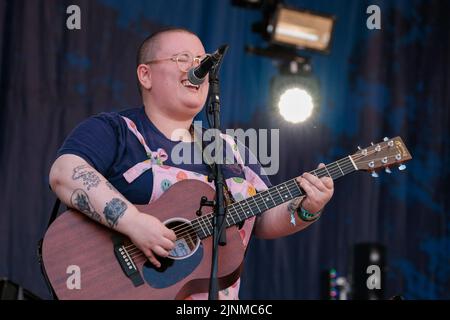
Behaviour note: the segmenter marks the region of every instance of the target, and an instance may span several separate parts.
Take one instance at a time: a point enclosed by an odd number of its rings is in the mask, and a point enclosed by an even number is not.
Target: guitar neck
[[[226,207],[227,213],[226,226],[228,227],[239,224],[243,221],[286,202],[301,196],[306,195],[304,191],[298,184],[295,178],[272,187],[251,197],[245,199],[234,203]],[[330,177],[335,180],[357,170],[357,168],[351,156],[349,156],[309,172],[310,173],[320,178],[325,177]],[[212,225],[213,213],[195,219],[191,221],[201,239],[205,238],[212,235],[213,231],[213,223]]]

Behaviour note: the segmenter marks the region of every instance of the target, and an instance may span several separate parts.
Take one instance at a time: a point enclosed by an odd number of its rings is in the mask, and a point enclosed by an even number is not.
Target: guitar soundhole
[[[168,258],[175,259],[175,260],[184,259],[190,257],[196,251],[200,244],[200,240],[198,237],[196,232],[189,221],[184,219],[178,218],[174,218],[165,222],[166,227],[173,230],[177,236],[177,240],[175,242],[175,248],[170,251]]]

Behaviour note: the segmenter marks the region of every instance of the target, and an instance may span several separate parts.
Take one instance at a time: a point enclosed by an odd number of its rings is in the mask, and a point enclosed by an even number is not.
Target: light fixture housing
[[[270,41],[274,44],[291,46],[297,49],[307,49],[321,52],[322,53],[329,53],[332,36],[335,20],[335,16],[315,13],[309,11],[290,8],[282,5],[278,5],[272,21],[267,27],[267,31],[270,36]]]

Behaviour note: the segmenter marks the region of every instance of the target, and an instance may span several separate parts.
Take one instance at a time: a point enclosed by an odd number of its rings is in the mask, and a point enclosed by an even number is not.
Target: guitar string
[[[204,232],[203,227],[200,222],[195,227],[195,219],[191,225],[182,224],[185,225],[179,230],[175,228],[173,229],[177,236],[177,240],[180,238],[184,238],[185,236],[189,236],[191,241],[197,237],[197,232],[200,231],[198,227],[200,227],[205,235],[207,236],[206,232]],[[353,167],[353,164],[348,162],[344,165],[340,166],[337,164],[338,162],[348,158],[348,156],[344,158],[336,161],[336,168],[331,168],[331,164],[326,167],[330,166],[328,172],[332,171],[331,176],[332,176],[340,171],[345,171],[349,169],[349,167]],[[294,190],[298,188],[295,180],[291,180],[284,183],[287,187],[288,192],[292,191],[292,182],[295,182],[294,186]],[[365,155],[361,154],[362,155],[355,155],[351,156],[354,161],[362,162],[358,160],[372,154],[376,152],[376,150]],[[257,204],[258,210],[260,210],[258,205],[264,204],[268,210],[268,208],[264,201],[265,200],[258,199],[254,202]],[[235,208],[236,212],[234,213],[230,212],[230,216],[235,223],[234,219],[235,213],[238,219],[240,218],[239,213]],[[323,167],[312,171],[312,172],[322,170],[323,176],[328,175],[324,173],[327,171]],[[207,220],[212,228],[211,220],[212,216],[207,219]],[[209,232],[209,227],[204,220],[203,223]],[[133,245],[125,247],[128,248],[133,247],[138,250],[140,250]],[[268,192],[270,189],[258,194],[262,196],[263,192]],[[180,232],[181,231],[187,231],[188,232],[184,232],[177,234],[176,231]],[[291,182],[291,187],[286,185]],[[252,209],[249,205],[249,209],[250,208],[252,212],[255,208]],[[375,160],[366,161],[366,162],[375,161]],[[130,252],[134,253],[132,248]],[[320,171],[318,176],[320,179]],[[273,203],[277,203],[274,200]]]
[[[204,233],[203,226],[202,228],[200,221],[196,227],[195,224],[196,221],[193,221],[192,225],[189,225],[183,224],[184,226],[180,229],[173,228],[175,229],[173,229],[177,236],[177,240],[180,238],[185,238],[183,237],[189,236],[190,241],[191,240],[197,238],[197,231],[199,231],[199,225],[206,237],[207,235],[205,231]],[[322,173],[326,176],[325,172],[327,171],[329,173],[331,169],[331,176],[332,176],[340,171],[344,172],[348,170],[350,166],[353,167],[353,164],[348,162],[344,165],[340,166],[339,167],[338,162],[348,158],[348,155],[347,157],[336,161],[335,168],[330,167],[328,171],[323,168],[318,168],[312,172],[322,170],[322,172],[318,172],[318,177],[320,178]],[[288,192],[293,191],[297,191],[298,187],[295,182],[295,181],[290,180],[290,181],[284,183],[287,187]],[[259,211],[259,205],[260,205],[264,204],[268,210],[268,208],[264,200],[258,199],[254,202],[256,203]],[[236,213],[238,219],[239,217],[240,219],[239,213],[235,208],[236,212],[234,213],[233,214],[230,210],[230,215],[233,221],[234,221],[234,217]],[[353,156],[354,158],[351,159],[358,160],[368,155],[360,155],[359,157]],[[133,245],[127,247],[125,248],[133,247],[135,247],[134,248],[130,250],[130,253],[135,253],[136,252],[132,250],[134,249],[139,250],[138,248]],[[210,231],[208,226],[207,225],[205,221],[203,221],[208,231]],[[212,227],[211,221],[208,220],[213,217],[209,217],[207,221],[208,221],[211,227]],[[176,231],[181,232],[179,231],[183,231],[184,232],[180,233],[178,235]],[[276,205],[276,203],[272,198],[273,203],[275,203]],[[252,212],[254,208],[253,209],[249,206]],[[371,155],[372,154],[377,151],[373,151],[375,152],[371,152]],[[292,186],[292,182],[294,182],[294,186]],[[287,183],[291,183],[290,187]],[[260,193],[261,197],[259,198],[262,198],[262,193]],[[267,192],[269,190],[267,190],[263,192]],[[284,200],[282,203],[285,202]]]
[[[203,230],[200,221],[196,227],[196,221],[194,220],[190,226],[183,222],[181,229],[177,228],[176,227],[172,229],[177,235],[177,239],[182,238],[188,235],[191,239],[195,238],[196,232],[195,230],[199,227]],[[288,180],[290,181],[285,182],[287,192],[282,190],[283,195],[287,196],[288,191],[290,193],[294,191],[298,191],[298,186],[292,184],[293,180]],[[235,217],[240,219],[239,213],[235,208],[236,212],[234,213],[230,211],[228,215],[233,221]],[[341,170],[337,167],[331,170],[331,166],[327,172],[332,172],[331,175],[337,174]],[[255,203],[256,203],[259,210],[259,205],[263,205],[267,206],[264,201],[260,199],[256,199]],[[208,216],[207,220],[212,228],[211,220],[212,216],[209,218]],[[281,202],[280,204],[285,202],[281,194],[280,194]],[[349,168],[346,166],[340,166],[345,171]],[[205,221],[203,221],[205,226],[209,229],[209,227]],[[269,189],[259,194],[261,196],[270,189]],[[127,249],[135,245],[131,245],[125,248]],[[326,176],[326,170],[323,170],[323,172]],[[318,177],[321,177],[321,174],[319,173]],[[276,200],[272,202],[276,204]],[[230,206],[230,210],[234,208]],[[130,250],[130,253],[134,253],[134,252]],[[249,205],[249,208],[253,211],[252,209]],[[139,250],[136,246],[135,249]],[[278,189],[278,194],[280,192]],[[319,168],[322,169],[324,168]],[[186,231],[188,232],[183,232]]]
[[[354,163],[347,163],[342,166],[339,166],[339,161],[341,161],[347,158],[348,158],[348,156],[345,158],[341,159],[337,161],[335,161],[336,165],[336,168],[332,168],[331,165],[329,169],[327,165],[327,169],[323,168],[319,168],[310,172],[311,173],[315,174],[318,178],[322,177],[320,172],[318,171],[322,169],[323,176],[328,176],[326,175],[333,177],[335,173],[339,173],[340,170],[343,175],[344,175],[351,172],[348,172],[344,174],[345,171],[349,169],[349,167],[354,167]],[[373,161],[376,161],[385,158],[385,157],[372,160],[360,161],[358,161],[360,159],[368,156],[378,151],[375,150],[364,155],[363,154],[350,156],[353,161],[357,161],[360,163],[365,163]],[[197,219],[195,219],[192,224],[192,226],[190,225],[181,229],[176,231],[181,231],[186,229],[187,228],[191,230],[192,231],[187,234],[191,236],[190,240],[193,242],[192,239],[192,235],[193,233],[195,238],[197,237],[197,233],[195,230],[194,223],[195,223]],[[136,255],[134,251],[130,256],[134,259],[139,257],[144,258],[143,262],[147,260],[147,258],[138,248],[133,245],[132,245],[128,247],[135,247],[135,249],[138,249],[140,253]],[[299,190],[298,185],[295,180],[296,179],[292,179],[280,185],[286,185],[288,192],[289,192],[292,186],[288,186],[288,183],[294,182],[294,184],[295,188]],[[260,198],[262,198],[262,193],[267,192],[272,200],[272,202],[276,204],[276,202],[275,202],[270,194],[270,192],[272,188],[271,188],[267,190],[266,190],[259,194],[257,194],[261,196]],[[261,199],[257,199],[257,201],[253,201],[256,203],[258,210],[260,210],[258,204],[262,204],[260,203],[256,202],[261,200]],[[240,218],[239,213],[236,209],[237,218]],[[202,228],[202,232],[204,230],[199,221],[198,225]],[[387,158],[396,157],[394,156],[387,156]],[[263,200],[262,201],[262,202],[267,208],[267,206]],[[232,212],[229,216],[233,217],[233,213]],[[247,204],[249,208],[253,211],[251,207]],[[209,228],[206,224],[205,222],[205,227]],[[318,174],[313,173],[315,172],[316,170]],[[277,190],[280,195],[281,197],[281,193]],[[386,147],[382,147],[383,150]],[[325,174],[326,171],[329,174]],[[207,221],[211,224],[209,220]],[[331,169],[331,173],[330,175],[330,171]],[[243,208],[241,205],[241,209]],[[235,222],[233,218],[232,220]],[[173,230],[175,231],[175,227]],[[177,238],[178,240],[178,236],[177,234]],[[284,200],[282,203],[285,202]],[[235,205],[236,203],[232,204]],[[247,200],[249,199],[244,199]],[[184,234],[183,237],[185,236]],[[132,251],[131,249],[130,252]]]
[[[196,223],[198,221],[193,220],[191,225],[184,223],[180,226],[175,227],[172,229],[175,233],[183,231],[192,228],[193,223],[198,225],[193,227],[198,228],[203,228],[201,223],[208,228],[207,222],[210,223],[209,218],[207,221],[203,221]],[[289,188],[288,192],[294,191],[298,186],[292,185],[292,180],[283,183]],[[328,172],[331,172],[331,176],[337,175],[341,171],[337,165],[335,168],[329,168]],[[254,199],[257,206],[261,206],[265,205],[266,207],[264,200],[258,198]],[[239,213],[236,209],[235,213],[229,212],[232,214],[228,216],[230,216],[232,220],[236,220],[233,218],[240,218]],[[261,197],[266,196],[265,193],[269,194],[269,190],[273,192],[275,189],[269,189],[257,194]],[[350,167],[352,163],[340,166],[342,170],[347,171]],[[328,175],[325,169],[319,168],[323,171],[319,173],[318,177],[322,177],[321,174]],[[231,204],[229,209],[234,209]],[[237,207],[237,202],[233,204]],[[287,186],[290,182],[291,186]],[[283,200],[280,204],[284,202]],[[286,191],[283,192],[286,193]],[[275,203],[277,202],[273,201]],[[286,195],[288,194],[283,194]]]
[[[329,169],[319,168],[313,171],[317,171],[321,170],[317,176],[320,178],[324,176],[334,176],[343,171],[347,171],[351,167],[354,165],[350,162],[340,166],[336,164],[332,167],[332,163],[326,167]],[[265,204],[264,200],[259,198],[265,197],[264,192],[269,194],[272,189],[268,189],[258,194],[260,196],[258,199],[254,199],[256,204],[259,205]],[[190,229],[191,225],[185,223],[181,226],[177,226],[173,228],[174,232]],[[235,217],[240,218],[239,214],[236,209],[236,215],[232,213],[231,218],[233,221]],[[348,160],[348,155],[347,157],[337,161],[338,162],[344,160]],[[209,221],[203,221],[205,226],[208,227],[206,222],[211,222]],[[292,191],[292,186],[289,186],[289,191]],[[291,181],[288,181],[283,184],[291,183]],[[198,226],[202,227],[199,221]],[[197,222],[194,219],[192,222],[193,223]],[[235,202],[234,205],[238,205]],[[283,200],[280,204],[284,202]],[[330,173],[332,174],[327,174]],[[232,209],[234,208],[229,208]]]
[[[190,230],[195,232],[189,232],[190,239],[189,239],[193,244],[194,242],[198,241],[197,236],[197,232],[194,231],[196,230]],[[143,254],[137,247],[133,248],[136,249],[140,252],[138,252],[131,250],[130,249],[130,253],[133,259],[139,256],[142,256]],[[396,157],[394,156],[388,156],[388,158],[392,157]],[[384,157],[383,158],[379,158],[379,159],[383,159]],[[146,259],[145,255],[144,254],[145,259],[144,260]],[[186,234],[182,236],[184,237]],[[287,183],[288,182],[284,183],[287,184]],[[298,188],[297,185],[296,188]],[[204,235],[207,236],[207,234]],[[358,157],[361,158],[363,157]],[[318,168],[321,169],[323,168]],[[291,182],[293,181],[288,181]],[[289,186],[288,189],[290,188]],[[366,160],[365,162],[367,162]],[[293,182],[295,182],[294,180]],[[195,239],[196,241],[194,241]],[[258,208],[259,210],[259,207]],[[237,211],[236,212],[237,214]],[[193,235],[195,236],[192,236]]]
[[[196,238],[197,238],[197,234],[196,230],[198,230],[198,226],[195,226],[195,224],[192,226],[187,227],[189,228],[188,232],[185,232],[185,229],[181,229],[183,233],[179,234],[176,233],[177,237],[177,239],[182,238],[189,236],[190,240],[194,242],[195,242]],[[135,247],[128,251],[128,252],[134,259],[136,251],[139,251],[138,255],[142,254],[142,252],[138,248],[133,245],[129,246],[125,248],[127,249],[131,247]],[[206,231],[205,233],[202,226],[201,228],[202,230],[206,237]],[[232,212],[231,215],[235,215]],[[209,223],[212,223],[209,221],[208,219]],[[291,188],[292,190],[292,185]],[[179,231],[181,230],[176,230]]]
[[[339,162],[341,162],[344,160],[348,160],[349,155],[347,157],[340,159],[329,165],[327,165],[327,171],[324,167],[316,169],[310,172],[318,171],[315,175],[320,178],[326,176],[333,176],[341,171],[341,173],[347,170],[351,167],[355,167],[351,161],[347,161],[344,165],[339,166]],[[173,229],[177,236],[177,240],[186,236],[190,236],[190,240],[197,238],[197,232],[200,228],[207,237],[207,235],[203,229],[199,220],[196,227],[195,224],[197,219],[193,220],[191,224],[183,224],[182,227],[178,226]],[[378,151],[369,151],[366,155],[362,154],[350,156],[353,161],[358,161],[360,163],[374,161],[385,158],[381,158],[373,160],[363,161],[359,161],[359,159],[366,157]],[[299,188],[294,178],[282,184],[287,186],[288,193],[289,192]],[[234,221],[234,217],[241,218],[237,209],[235,213],[229,212],[232,213],[228,216]],[[258,210],[260,210],[258,205],[264,204],[268,210],[266,203],[261,199],[256,199],[255,203],[257,204]],[[129,251],[134,254],[133,249],[140,250],[133,244],[124,248],[133,248]],[[258,194],[262,198],[262,194],[266,192],[270,195],[269,192],[272,188]],[[212,226],[210,219],[212,216],[207,218],[207,220],[212,228]],[[288,186],[286,184],[294,182],[293,186]],[[210,227],[203,221],[205,226],[208,230]],[[381,150],[386,148],[389,146],[381,147]],[[394,157],[396,156],[389,156],[386,158]],[[272,198],[272,202],[276,204],[276,203]],[[239,204],[237,202],[232,205]],[[247,206],[253,211],[249,205]],[[322,172],[318,172],[320,169]],[[323,176],[320,175],[323,173]],[[204,220],[204,216],[202,220]],[[183,233],[176,233],[181,232]]]

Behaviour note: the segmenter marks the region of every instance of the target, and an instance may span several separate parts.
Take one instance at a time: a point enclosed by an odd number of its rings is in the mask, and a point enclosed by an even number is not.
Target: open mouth
[[[200,86],[199,85],[195,85],[191,83],[186,79],[182,80],[181,82],[184,87],[198,91]]]

